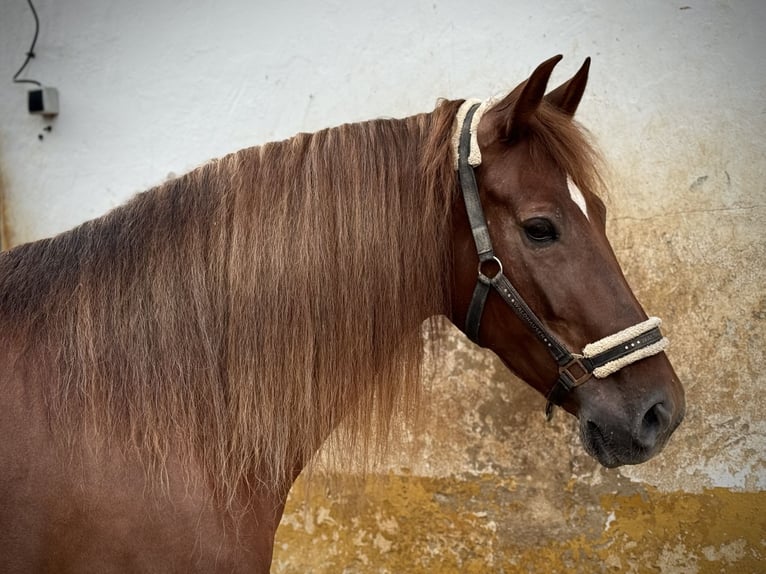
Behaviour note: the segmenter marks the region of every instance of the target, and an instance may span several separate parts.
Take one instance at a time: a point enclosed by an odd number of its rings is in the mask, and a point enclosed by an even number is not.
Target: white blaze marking
[[[572,177],[567,176],[567,182],[570,195],[573,202],[577,204],[577,205],[585,215],[588,219],[587,204],[584,195],[578,187],[571,178]]]

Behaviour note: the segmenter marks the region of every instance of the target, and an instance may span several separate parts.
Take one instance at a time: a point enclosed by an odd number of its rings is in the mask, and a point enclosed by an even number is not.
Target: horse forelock
[[[444,102],[432,114],[342,126],[231,154],[145,193],[107,215],[57,237],[17,248],[0,259],[0,315],[47,353],[56,375],[45,391],[51,423],[71,439],[85,426],[144,453],[153,467],[172,455],[202,467],[217,482],[217,495],[230,502],[242,487],[284,488],[339,423],[337,452],[359,452],[388,436],[395,413],[415,408],[422,355],[422,318],[448,311],[450,274],[450,208],[456,183],[450,156],[450,133],[457,102]]]
[[[531,160],[542,165],[546,159],[551,160],[565,174],[570,178],[579,189],[593,194],[603,200],[608,200],[606,185],[603,175],[604,163],[590,133],[580,124],[569,116],[562,113],[545,101],[538,108],[527,132]]]

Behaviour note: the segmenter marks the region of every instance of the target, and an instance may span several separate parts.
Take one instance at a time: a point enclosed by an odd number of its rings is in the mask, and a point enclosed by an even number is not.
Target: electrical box
[[[56,88],[48,87],[41,87],[41,88],[28,91],[28,111],[32,114],[37,114],[45,116],[56,116],[59,112],[59,103],[58,92]]]

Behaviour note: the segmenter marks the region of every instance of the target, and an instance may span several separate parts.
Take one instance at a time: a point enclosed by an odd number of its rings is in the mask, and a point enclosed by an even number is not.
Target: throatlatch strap
[[[468,310],[466,318],[466,334],[472,342],[479,344],[479,329],[484,308],[490,289],[490,283],[479,279],[476,284]]]

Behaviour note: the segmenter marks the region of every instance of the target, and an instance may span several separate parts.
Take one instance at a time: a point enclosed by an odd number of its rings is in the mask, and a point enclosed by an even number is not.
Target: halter
[[[480,199],[473,166],[481,162],[475,131],[478,124],[474,117],[480,104],[470,99],[464,103],[457,115],[460,128],[457,144],[457,166],[461,188],[479,260],[478,269],[478,278],[468,310],[465,323],[466,334],[474,343],[479,344],[479,329],[486,301],[491,289],[495,290],[502,299],[545,346],[558,365],[559,374],[547,397],[546,416],[550,420],[555,405],[561,405],[567,394],[593,377],[604,378],[630,364],[663,351],[669,343],[660,332],[661,319],[654,317],[585,346],[581,354],[571,353],[542,323],[504,274],[502,262],[494,253]],[[476,147],[472,150],[472,138]]]

